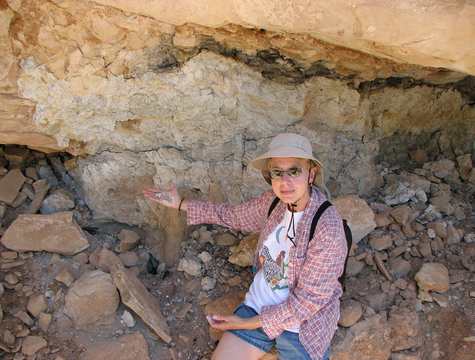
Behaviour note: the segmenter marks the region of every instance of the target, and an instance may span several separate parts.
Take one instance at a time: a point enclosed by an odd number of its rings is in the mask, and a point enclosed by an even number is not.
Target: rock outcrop
[[[39,0],[5,1],[0,10],[0,142],[22,144],[45,151],[63,150],[75,155],[94,155],[78,162],[76,176],[83,186],[86,199],[96,216],[133,224],[154,223],[155,216],[140,195],[144,186],[178,180],[183,187],[195,189],[204,194],[237,202],[256,194],[265,186],[258,174],[247,167],[249,160],[261,151],[268,138],[283,130],[307,134],[327,169],[328,186],[335,195],[368,194],[382,183],[376,164],[383,158],[407,156],[404,148],[414,147],[411,138],[426,139],[425,147],[447,149],[454,157],[471,151],[470,140],[475,136],[473,94],[474,54],[474,6],[468,2],[455,4],[432,0],[423,4],[411,2],[374,4],[340,1],[330,3],[293,0],[284,4],[269,0],[259,3],[234,1],[223,7],[211,2],[182,0],[171,5],[159,0],[126,2],[117,0],[45,2]],[[182,223],[177,223],[166,237],[183,236]]]

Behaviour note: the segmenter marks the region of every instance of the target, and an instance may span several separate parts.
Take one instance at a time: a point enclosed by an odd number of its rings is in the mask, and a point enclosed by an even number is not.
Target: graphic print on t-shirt
[[[259,256],[259,268],[262,268],[265,280],[273,291],[280,290],[288,288],[286,271],[288,266],[288,259],[286,262],[286,254],[285,247],[281,247],[280,235],[285,228],[281,225],[275,232],[276,247],[274,249],[275,252],[273,257],[267,244],[264,245]]]

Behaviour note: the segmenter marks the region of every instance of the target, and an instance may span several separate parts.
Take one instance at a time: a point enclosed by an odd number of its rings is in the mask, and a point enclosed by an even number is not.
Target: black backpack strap
[[[281,200],[277,197],[275,197],[272,202],[269,208],[267,216],[269,218],[272,212],[275,208],[279,202]]]
[[[345,277],[347,266],[349,255],[352,245],[353,241],[352,240],[352,233],[350,228],[346,220],[344,218],[343,220],[343,224],[345,235],[345,236],[347,243],[347,252],[344,265],[344,269],[342,274],[339,278],[339,282],[340,282],[344,291],[345,288]]]
[[[316,227],[321,216],[328,207],[332,206],[332,204],[328,201],[326,201],[322,203],[317,210],[313,218],[310,229],[309,242],[312,240]]]
[[[346,239],[347,245],[347,253],[345,258],[344,269],[342,274],[338,279],[341,285],[343,290],[345,289],[345,284],[344,282],[346,270],[349,254],[352,244],[352,235],[351,230],[347,223],[345,219],[342,221]],[[321,204],[314,216],[311,226],[310,231],[309,242],[312,240],[316,227],[321,216],[328,207],[333,206],[329,201],[325,201],[325,202]]]

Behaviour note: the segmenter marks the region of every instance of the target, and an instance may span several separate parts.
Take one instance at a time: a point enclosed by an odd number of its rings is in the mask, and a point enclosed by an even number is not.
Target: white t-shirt
[[[261,250],[259,254],[258,271],[255,276],[248,292],[245,297],[244,304],[253,308],[259,315],[263,306],[280,304],[286,300],[289,294],[287,273],[288,265],[288,256],[291,246],[294,246],[287,236],[288,235],[295,241],[295,235],[294,231],[304,212],[294,212],[294,226],[289,226],[291,219],[291,212],[287,209],[283,220],[273,231],[264,242]],[[284,330],[295,332],[299,332],[299,327]]]

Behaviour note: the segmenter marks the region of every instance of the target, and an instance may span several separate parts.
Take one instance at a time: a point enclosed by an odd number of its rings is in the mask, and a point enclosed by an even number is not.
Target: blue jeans
[[[250,330],[231,330],[229,331],[243,340],[265,352],[269,352],[274,345],[277,350],[279,359],[288,360],[312,360],[299,340],[299,334],[294,332],[285,331],[275,339],[271,341],[261,328],[258,329]],[[244,304],[240,304],[234,312],[235,315],[244,318],[249,318],[257,315],[257,312],[252,308]],[[329,350],[328,348],[321,360],[329,360]]]

